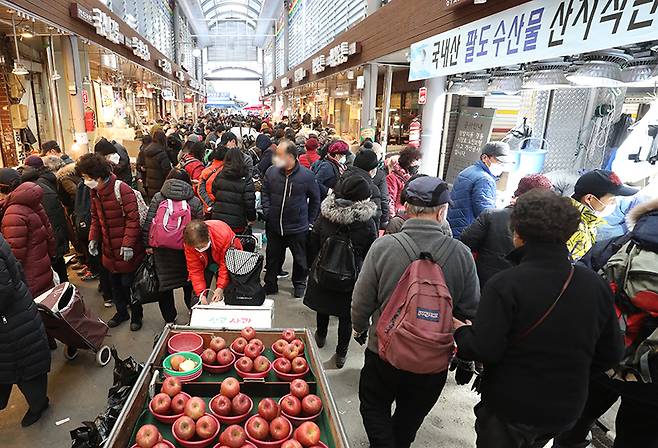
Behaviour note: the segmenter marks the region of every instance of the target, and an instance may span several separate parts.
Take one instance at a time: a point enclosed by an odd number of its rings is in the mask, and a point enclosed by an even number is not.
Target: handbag
[[[132,302],[138,304],[144,304],[158,302],[160,298],[159,289],[159,283],[156,271],[154,257],[153,255],[146,255],[142,263],[136,272],[134,281],[131,287],[131,292]]]
[[[234,246],[235,239],[243,240],[249,238],[257,241],[254,236],[239,235],[234,237],[225,255],[225,262],[229,275],[230,282],[224,290],[224,300],[227,305],[248,306],[260,306],[264,303],[266,295],[260,280],[260,276],[263,266],[264,258],[261,254],[244,250],[238,249]]]

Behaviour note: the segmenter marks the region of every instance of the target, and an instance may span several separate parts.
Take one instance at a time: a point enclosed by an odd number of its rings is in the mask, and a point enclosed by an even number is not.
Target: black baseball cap
[[[637,194],[639,189],[623,184],[621,180],[616,173],[606,170],[596,169],[582,175],[575,184],[574,193],[574,197],[579,198],[587,194],[592,194],[599,198],[607,194],[611,194],[615,196],[631,196]]]
[[[409,182],[405,190],[406,198],[406,202],[412,205],[422,207],[436,207],[441,205],[450,203],[450,196],[448,184],[438,177],[422,176]]]
[[[514,159],[511,154],[511,150],[509,144],[504,142],[488,142],[482,147],[481,155],[493,156],[502,163],[510,163],[514,161]]]

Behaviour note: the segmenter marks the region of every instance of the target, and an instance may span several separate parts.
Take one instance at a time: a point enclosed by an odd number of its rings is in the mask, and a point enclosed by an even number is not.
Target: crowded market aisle
[[[12,395],[8,406],[0,420],[0,432],[3,436],[2,448],[22,448],[34,446],[65,447],[71,446],[69,431],[81,425],[82,421],[91,420],[106,408],[107,389],[112,385],[113,360],[104,368],[97,367],[92,352],[81,352],[73,362],[65,361],[61,343],[54,352],[48,387],[51,406],[37,423],[27,428],[21,428],[20,421],[28,408],[23,397],[17,390]],[[439,401],[425,421],[414,446],[420,448],[462,448],[471,447],[475,437],[473,407],[478,400],[476,394],[470,391],[470,387],[456,385],[451,376]],[[346,366],[340,370],[336,369],[333,360],[333,345],[329,343],[320,350],[333,395],[352,447],[367,447],[367,440],[359,413],[357,392],[360,369],[363,365],[363,350],[352,340]],[[151,352],[154,340],[164,324],[156,304],[146,304],[142,331],[132,332],[126,324],[110,330],[106,343],[116,346],[122,358],[132,355],[137,361],[143,362]],[[314,327],[316,314],[304,306],[301,300],[292,298],[292,286],[285,279],[280,281],[281,291],[275,298],[274,327]],[[80,282],[74,272],[69,270],[70,278],[79,288],[85,300],[85,304],[106,321],[112,317],[115,308],[104,308],[102,297],[96,291],[97,282]],[[178,310],[184,310],[182,295],[178,292],[176,301]],[[332,320],[329,335],[336,335],[337,321]],[[292,266],[290,255],[286,263],[286,270]],[[57,422],[67,418],[71,420],[58,426]]]

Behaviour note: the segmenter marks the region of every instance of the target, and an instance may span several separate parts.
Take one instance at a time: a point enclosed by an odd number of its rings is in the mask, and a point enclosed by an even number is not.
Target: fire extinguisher
[[[86,132],[92,132],[95,130],[96,124],[96,119],[94,111],[90,108],[87,108],[84,115],[85,121],[85,128]]]
[[[414,118],[410,124],[409,129],[409,145],[418,148],[420,144],[421,128],[422,130],[421,124],[418,118]]]

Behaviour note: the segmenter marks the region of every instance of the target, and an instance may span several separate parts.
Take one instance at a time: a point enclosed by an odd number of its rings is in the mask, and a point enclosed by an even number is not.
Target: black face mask
[[[413,176],[417,174],[419,169],[419,166],[415,165],[414,166],[410,166],[408,170],[408,173]]]

